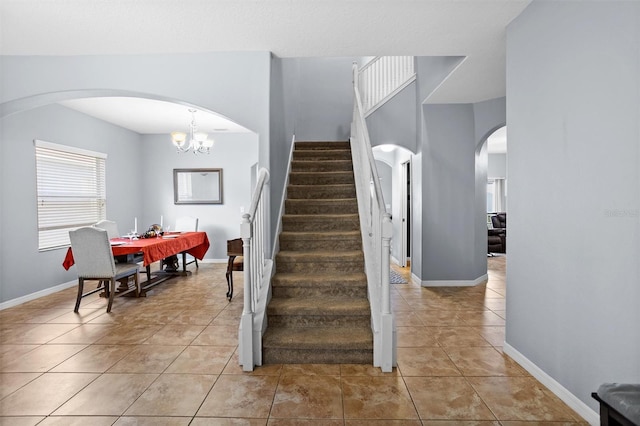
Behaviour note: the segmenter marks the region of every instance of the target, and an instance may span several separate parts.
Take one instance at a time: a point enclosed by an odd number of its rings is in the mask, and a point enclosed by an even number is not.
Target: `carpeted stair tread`
[[[364,260],[363,253],[361,250],[338,251],[339,252],[328,250],[314,250],[312,251],[280,251],[277,255],[277,262],[294,262],[298,263],[313,262],[320,262],[324,261],[329,262],[339,262],[343,261],[347,262]]]
[[[353,165],[351,160],[325,160],[321,161],[313,160],[299,160],[293,159],[291,165],[292,172],[299,171],[353,171]]]
[[[358,298],[336,297],[302,297],[300,298],[272,298],[267,310],[268,315],[313,315],[336,316],[370,316],[370,309],[368,300]]]
[[[294,143],[295,150],[309,150],[346,149],[350,149],[350,141],[309,141],[305,142],[303,141],[299,141]]]
[[[353,172],[349,171],[329,171],[307,172],[301,172],[295,171],[290,173],[289,183],[295,185],[318,185],[341,184],[348,184],[354,182]]]
[[[341,240],[347,238],[355,238],[360,239],[360,231],[335,231],[315,232],[311,231],[301,232],[283,231],[280,235],[281,239],[314,239],[337,240]]]
[[[370,327],[365,328],[333,327],[314,327],[312,328],[274,328],[268,329],[263,337],[263,346],[266,348],[291,348],[321,350],[365,349],[369,350],[373,350],[373,337]]]
[[[275,275],[272,280],[272,287],[331,287],[335,286],[348,287],[366,287],[367,283],[365,274],[361,272],[342,273],[340,274],[329,272],[323,273],[309,274],[305,272],[291,272],[287,273],[280,273]]]
[[[285,202],[285,212],[288,214],[355,214],[358,212],[357,207],[357,202],[355,198],[333,198],[329,199],[287,199]]]

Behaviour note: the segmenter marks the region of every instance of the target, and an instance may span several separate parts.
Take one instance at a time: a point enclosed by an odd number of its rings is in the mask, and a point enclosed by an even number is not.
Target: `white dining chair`
[[[180,232],[193,232],[198,231],[199,218],[190,216],[183,216],[176,219],[175,227],[175,231]],[[185,266],[192,263],[195,263],[197,269],[199,267],[197,259],[194,256],[188,263],[186,260],[187,253],[182,251],[182,262]]]
[[[78,277],[78,292],[74,312],[78,312],[80,304],[82,298],[103,289],[108,299],[107,313],[111,311],[116,289],[116,281],[122,280],[126,278],[128,283],[128,278],[134,276],[135,287],[120,293],[122,295],[135,291],[136,295],[140,295],[140,284],[138,278],[139,265],[130,263],[115,263],[107,231],[96,227],[84,227],[69,231],[71,246]],[[98,288],[83,294],[84,282],[90,280],[101,282]]]
[[[102,220],[93,225],[93,226],[97,228],[103,229],[107,231],[108,237],[109,239],[116,238],[120,237],[120,235],[117,224],[116,222],[108,220]]]

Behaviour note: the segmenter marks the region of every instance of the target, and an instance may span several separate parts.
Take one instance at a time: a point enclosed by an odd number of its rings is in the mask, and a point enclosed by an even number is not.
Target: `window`
[[[37,140],[35,141],[37,186],[37,202],[39,250],[46,250],[69,245],[68,231],[83,226],[92,225],[106,217],[106,203],[105,172],[106,154],[99,153]]]

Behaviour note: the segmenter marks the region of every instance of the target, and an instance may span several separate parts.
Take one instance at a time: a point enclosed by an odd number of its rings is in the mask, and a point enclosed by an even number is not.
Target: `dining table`
[[[122,259],[127,262],[137,262],[142,261],[147,273],[147,281],[142,286],[143,291],[175,275],[187,275],[191,274],[186,269],[186,262],[184,262],[182,271],[160,271],[154,274],[156,279],[152,280],[150,267],[153,263],[184,253],[191,255],[202,261],[210,245],[206,232],[198,231],[194,232],[173,232],[149,238],[130,238],[126,237],[109,239],[115,259]],[[68,271],[74,264],[73,252],[70,246],[66,253],[62,266]]]

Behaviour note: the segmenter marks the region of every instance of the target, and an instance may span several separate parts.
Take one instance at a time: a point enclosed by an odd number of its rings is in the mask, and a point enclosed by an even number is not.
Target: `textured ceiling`
[[[224,51],[270,51],[280,57],[378,56],[388,55],[443,56],[465,56],[463,63],[437,89],[429,99],[430,103],[469,103],[505,96],[505,28],[532,0],[384,0],[376,1],[354,0],[126,0],[0,0],[0,55],[74,55],[172,53]]]

